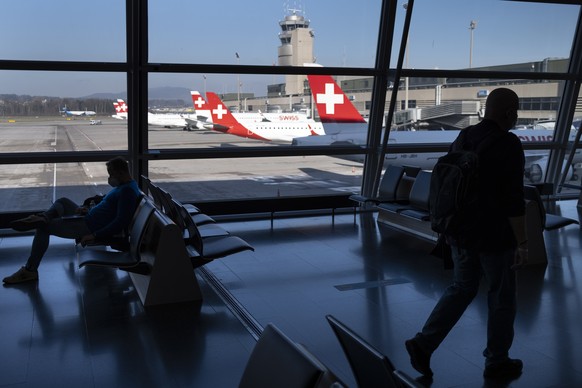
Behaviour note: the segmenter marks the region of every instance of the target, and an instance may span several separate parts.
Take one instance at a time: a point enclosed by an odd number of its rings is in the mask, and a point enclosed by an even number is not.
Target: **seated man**
[[[12,275],[4,278],[3,282],[7,284],[15,284],[39,279],[37,270],[49,244],[50,235],[54,235],[59,237],[75,239],[83,245],[97,239],[108,238],[128,228],[138,203],[138,199],[141,194],[136,182],[131,177],[128,162],[120,157],[107,161],[108,182],[113,188],[98,205],[90,209],[79,205],[67,198],[61,198],[55,201],[47,211],[11,222],[11,227],[16,230],[21,231],[36,229],[30,255],[25,265]],[[77,214],[83,217],[69,219],[62,219],[66,216],[71,216]]]

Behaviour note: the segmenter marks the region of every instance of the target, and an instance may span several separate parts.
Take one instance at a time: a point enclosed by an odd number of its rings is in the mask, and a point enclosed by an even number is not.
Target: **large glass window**
[[[301,66],[305,63],[319,63],[326,66],[353,67],[370,67],[374,65],[379,26],[381,0],[370,0],[360,5],[348,0],[324,0],[299,2],[262,0],[246,1],[211,1],[149,0],[149,48],[150,62],[242,64],[240,65],[278,65]]]
[[[95,152],[131,152],[132,160],[148,160],[146,174],[174,188],[180,200],[233,199],[357,192],[360,182],[370,189],[371,172],[362,169],[365,158],[372,161],[379,152],[381,126],[373,115],[378,105],[372,94],[376,75],[387,75],[386,96],[382,102],[383,128],[392,102],[395,108],[385,162],[431,167],[458,130],[481,119],[487,94],[498,86],[510,87],[520,95],[519,122],[514,132],[523,140],[527,155],[526,179],[538,183],[545,175],[553,138],[565,92],[573,89],[566,83],[577,74],[567,74],[580,5],[516,1],[476,0],[415,0],[404,63],[406,78],[393,80],[407,2],[396,4],[396,19],[379,21],[383,0],[373,0],[360,4],[345,0],[274,3],[270,1],[205,3],[176,0],[148,0],[148,34],[136,34],[130,44],[148,38],[148,63],[141,67],[140,58],[126,58],[126,11],[129,0],[105,0],[96,5],[59,0],[49,2],[26,0],[3,5],[2,42],[0,46],[0,150],[7,165],[2,165],[2,198],[6,210],[35,209],[62,193],[77,196],[74,189],[99,186],[80,162],[95,159]],[[394,30],[389,70],[376,68],[379,26]],[[307,75],[283,74],[279,66],[305,66],[329,66],[334,74],[313,86]],[[213,93],[222,100],[216,116],[228,109],[237,122],[214,118],[211,110],[199,104]],[[148,110],[147,126],[132,122],[128,109]],[[575,156],[569,178],[577,180],[580,161]],[[139,84],[142,70],[146,72],[148,91]],[[479,70],[484,76],[468,78],[467,69]],[[33,154],[20,166],[11,159]],[[242,65],[263,65],[254,74]],[[555,74],[564,74],[564,80],[553,79]],[[344,75],[337,74],[340,67],[347,67]],[[147,103],[137,100],[147,93]],[[519,71],[514,80],[507,75]]]
[[[176,74],[156,73],[150,75],[149,114],[150,148],[164,148],[173,144],[177,148],[248,146],[315,145],[330,145],[332,140],[325,137],[344,129],[357,132],[365,140],[367,132],[367,124],[365,120],[369,113],[365,108],[365,100],[370,98],[370,87],[344,93],[339,85],[345,77],[336,77],[337,81],[329,76],[235,74]],[[174,98],[157,101],[154,96],[162,90],[174,91]],[[154,85],[176,85],[172,88],[158,88]],[[341,116],[343,108],[350,113],[348,117]],[[168,134],[186,130],[188,134]],[[336,125],[345,118],[347,125]],[[366,84],[372,84],[371,78],[366,78]]]
[[[568,65],[561,65],[549,70],[545,60],[554,58],[569,59],[579,12],[579,5],[550,4],[491,0],[416,0],[414,4],[407,47],[408,51],[404,64],[404,68],[497,70],[498,65],[511,65],[510,70],[540,72],[548,71],[565,72]],[[405,9],[401,6],[398,11],[398,20],[400,27],[396,28],[395,35],[400,42]],[[394,54],[392,66],[395,66],[397,58]],[[399,44],[394,46],[397,54]]]
[[[119,116],[116,108],[117,100],[115,96],[126,96],[125,74],[115,73],[20,71],[0,71],[3,92],[0,96],[0,152],[8,153],[25,152],[60,152],[118,150],[128,150],[126,117]],[[112,94],[107,91],[117,91]]]
[[[520,106],[518,122],[512,132],[516,134],[522,142],[526,151],[525,180],[529,183],[539,183],[543,181],[547,170],[549,158],[549,145],[553,140],[560,99],[561,82],[547,80],[479,79],[480,80],[436,78],[432,80],[424,78],[409,78],[408,86],[400,86],[398,96],[400,107],[408,105],[409,109],[402,109],[394,113],[394,126],[391,132],[386,159],[395,163],[416,165],[422,168],[431,169],[439,155],[444,154],[461,129],[479,122],[484,115],[487,97],[492,90],[499,87],[512,88],[520,97]],[[389,149],[405,145],[410,146],[422,144],[443,144],[442,151],[425,153],[417,152],[394,152]],[[540,149],[536,146],[543,142],[548,145],[548,149]],[[415,102],[414,106],[405,102],[406,98]],[[575,158],[574,163],[582,162]]]
[[[38,164],[22,164],[0,165],[0,212],[29,211],[45,210],[57,199],[61,197],[67,197],[82,204],[85,198],[98,194],[106,194],[110,189],[107,183],[107,173],[105,163],[47,163]]]
[[[198,202],[240,199],[264,199],[276,197],[320,196],[356,193],[360,190],[363,164],[339,157],[321,156],[295,157],[259,158],[240,158],[189,160],[155,161],[150,162],[150,179],[155,183],[168,189],[176,199],[186,202]]]
[[[37,0],[3,1],[1,6],[2,18],[0,25],[0,35],[2,39],[0,45],[0,59],[22,60],[69,61],[104,61],[121,62],[126,60],[125,29],[126,11],[125,0],[100,0],[99,2],[60,0],[41,1]]]

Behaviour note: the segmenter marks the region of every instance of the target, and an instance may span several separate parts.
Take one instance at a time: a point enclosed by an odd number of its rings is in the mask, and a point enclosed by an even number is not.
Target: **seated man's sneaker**
[[[432,378],[433,372],[430,367],[430,359],[431,355],[423,350],[414,338],[405,341],[405,345],[410,357],[411,364],[416,371],[420,372],[424,376]]]
[[[7,284],[16,284],[31,281],[38,280],[38,271],[31,271],[25,268],[26,267],[21,267],[18,271],[11,275],[3,279],[3,282]]]
[[[35,229],[47,224],[47,220],[44,216],[38,215],[31,215],[27,217],[10,222],[10,226],[11,228],[18,231],[27,231]]]
[[[507,360],[499,362],[486,365],[484,372],[484,377],[489,378],[515,378],[522,374],[523,364],[522,360],[508,358]]]

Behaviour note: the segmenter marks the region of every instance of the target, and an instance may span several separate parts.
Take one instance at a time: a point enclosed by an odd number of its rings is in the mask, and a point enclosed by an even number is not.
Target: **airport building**
[[[12,3],[0,28],[5,39],[0,62],[0,268],[4,284],[0,291],[1,331],[0,387],[357,387],[380,386],[447,387],[577,387],[582,385],[582,287],[576,276],[582,272],[580,142],[582,66],[582,1],[413,1],[372,0],[364,3],[305,0],[253,6],[234,1],[200,3],[175,0],[104,0],[100,3],[35,1]],[[485,363],[490,308],[496,301],[484,277],[474,298],[429,360],[433,376],[412,360],[404,342],[416,335],[457,272],[442,254],[428,211],[431,170],[463,128],[482,122],[489,94],[501,86],[515,91],[519,98],[518,120],[512,130],[524,149],[524,207],[528,263],[507,273],[516,279],[516,312],[508,357],[523,360],[523,372],[494,378]],[[37,272],[17,284],[10,275],[27,265],[32,250],[36,255],[56,227],[36,217],[64,197],[88,206],[115,185],[105,163],[118,156],[125,158],[143,196],[124,232],[96,242],[52,235]],[[188,88],[195,112],[174,113],[149,109],[155,88]],[[115,115],[105,114],[104,101],[116,108]],[[501,182],[491,190],[506,190]],[[55,114],[37,114],[44,108]]]

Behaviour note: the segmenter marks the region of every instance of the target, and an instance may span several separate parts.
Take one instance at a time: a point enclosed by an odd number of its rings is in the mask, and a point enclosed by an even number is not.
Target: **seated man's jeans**
[[[516,313],[516,281],[515,272],[511,269],[515,253],[513,249],[493,253],[462,249],[452,245],[451,249],[454,265],[453,284],[447,288],[430,315],[417,339],[421,347],[429,353],[434,352],[463,314],[466,309],[478,292],[480,279],[483,275],[488,287],[488,303],[487,346],[483,353],[486,358],[486,365],[506,360],[514,337],[514,331],[513,326]]]
[[[76,215],[76,211],[79,206],[68,198],[60,198],[53,203],[53,205],[43,214],[49,222],[45,225],[36,229],[35,235],[33,241],[30,255],[25,266],[28,270],[35,271],[37,270],[44,255],[49,245],[50,235],[53,235],[64,238],[77,239],[91,233],[87,226],[83,217],[75,219],[64,220],[60,217]]]

